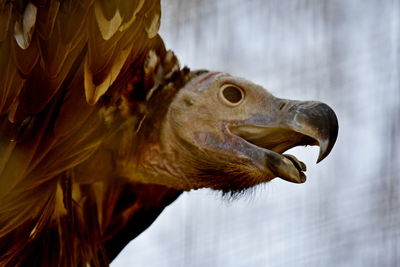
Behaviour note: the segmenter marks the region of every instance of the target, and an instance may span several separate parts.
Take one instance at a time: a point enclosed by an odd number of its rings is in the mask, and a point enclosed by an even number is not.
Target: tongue
[[[281,178],[287,181],[295,183],[304,183],[306,179],[305,174],[301,171],[305,171],[305,164],[297,159],[297,158],[291,155],[282,155],[278,153],[268,150],[268,159],[266,162],[268,167],[276,176]]]
[[[288,154],[283,154],[283,156],[284,156],[290,160],[292,161],[292,162],[295,166],[300,172],[302,171],[306,171],[307,169],[305,164],[297,159],[294,155]]]

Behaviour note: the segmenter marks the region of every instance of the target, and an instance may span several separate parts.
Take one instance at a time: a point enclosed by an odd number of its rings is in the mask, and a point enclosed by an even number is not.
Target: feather
[[[123,132],[129,130],[125,138],[135,138],[135,127],[146,112],[145,96],[152,88],[143,86],[144,64],[150,50],[158,56],[156,65],[146,74],[148,84],[165,83],[155,72],[181,71],[170,66],[171,60],[162,60],[166,54],[162,40],[157,34],[160,16],[160,3],[156,0],[147,1],[143,0],[90,0],[68,1],[49,0],[45,1],[0,1],[0,45],[0,265],[77,266],[86,264],[101,266],[108,264],[128,241],[127,237],[139,235],[181,191],[164,187],[143,185],[129,181],[115,173],[114,169],[121,153],[126,156],[127,150],[119,151],[114,147],[125,143],[135,150],[134,140],[118,140]],[[151,102],[159,92],[154,87]],[[142,220],[138,226],[131,220]],[[98,162],[103,162],[102,168],[98,168]],[[128,236],[128,228],[134,229]],[[148,197],[149,192],[157,198]]]
[[[93,75],[88,67],[87,59],[85,62],[84,75],[85,73],[85,89],[86,99],[89,104],[95,104],[99,99],[103,95],[116,79],[128,56],[131,50],[131,46],[121,50],[115,60],[110,70],[107,75],[99,85],[95,85],[93,81]]]
[[[150,23],[146,29],[147,34],[149,38],[154,38],[156,35],[158,31],[160,24],[160,18],[159,14],[154,14],[154,15]]]
[[[107,18],[105,14],[104,15],[104,10],[107,10],[107,8],[102,9],[100,2],[101,1],[99,1],[95,3],[95,15],[98,27],[104,40],[109,40],[115,33],[119,28],[122,22],[122,18],[118,9],[115,10],[115,12],[111,18]]]
[[[42,40],[48,40],[52,34],[56,21],[60,6],[60,2],[58,1],[50,1],[49,5],[41,8],[37,20],[37,28],[36,28]]]
[[[12,15],[12,5],[9,3],[4,3],[7,1],[3,1],[3,3],[0,3],[0,25],[2,25],[2,27],[0,27],[0,42],[4,41],[4,40],[7,36],[7,35],[11,21]]]
[[[12,103],[14,103],[21,90],[23,86],[25,81],[20,75],[15,67],[15,62],[14,58],[9,56],[11,53],[11,47],[10,43],[13,40],[4,40],[0,45],[0,83],[2,87],[0,93],[0,116],[10,111]]]
[[[125,20],[125,22],[121,24],[120,28],[119,26],[119,31],[124,31],[129,28],[133,23],[135,20],[137,15],[142,8],[145,2],[145,0],[140,0],[139,3],[135,3],[137,4],[135,8],[133,8],[132,4],[134,4],[134,2],[128,1],[123,1],[121,8],[121,12],[123,12],[124,16],[124,18],[129,18],[129,20]]]
[[[39,58],[38,47],[37,49],[37,44],[36,42],[32,42],[30,46],[25,48],[21,48],[19,44],[16,43],[18,42],[11,42],[12,48],[12,54],[14,58],[15,66],[21,73],[23,77],[26,77],[32,71],[36,64]]]
[[[37,8],[34,4],[30,3],[26,6],[26,7],[22,17],[22,21],[18,21],[18,19],[15,23],[14,30],[14,37],[20,48],[24,49],[24,50],[28,48],[30,44],[36,21],[37,9]]]

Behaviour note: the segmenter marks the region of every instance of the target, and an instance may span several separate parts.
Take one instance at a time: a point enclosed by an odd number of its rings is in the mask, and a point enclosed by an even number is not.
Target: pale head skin
[[[217,72],[206,72],[193,79],[179,91],[168,108],[161,125],[159,142],[146,145],[142,150],[139,162],[126,170],[125,174],[135,173],[134,178],[143,182],[160,184],[179,189],[188,190],[206,187],[226,191],[241,191],[261,183],[267,182],[276,177],[295,183],[302,183],[307,179],[304,173],[306,166],[291,155],[281,155],[287,149],[300,145],[320,145],[319,161],[328,155],[336,140],[338,129],[337,119],[332,109],[324,103],[312,101],[301,102],[277,98],[262,87],[244,79]]]

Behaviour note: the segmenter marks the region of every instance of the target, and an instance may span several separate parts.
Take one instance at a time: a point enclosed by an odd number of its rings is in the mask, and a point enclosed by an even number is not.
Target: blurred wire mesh
[[[331,154],[325,161],[315,166],[318,149],[296,149],[295,153],[308,164],[308,181],[301,185],[290,184],[276,179],[251,195],[230,203],[221,199],[218,194],[205,190],[187,193],[170,206],[148,230],[132,242],[114,262],[111,266],[175,266],[244,266],[380,266],[400,266],[400,48],[400,0],[286,0],[218,0],[164,0],[161,33],[167,46],[177,54],[182,64],[190,67],[225,71],[259,83],[277,96],[295,99],[312,99],[326,102],[337,112],[340,126],[338,141]]]

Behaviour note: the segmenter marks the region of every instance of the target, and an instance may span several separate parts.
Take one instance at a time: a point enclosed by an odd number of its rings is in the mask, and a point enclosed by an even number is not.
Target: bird
[[[332,150],[338,135],[338,122],[334,111],[327,104],[316,101],[297,101],[275,97],[261,86],[244,79],[220,71],[194,70],[181,66],[175,54],[166,48],[158,32],[161,15],[160,0],[0,0],[0,266],[107,266],[129,242],[150,226],[167,206],[173,202],[185,191],[202,188],[209,188],[233,196],[278,177],[293,183],[305,183],[306,165],[294,156],[283,152],[295,146],[316,145],[320,147],[319,161],[323,160]]]

